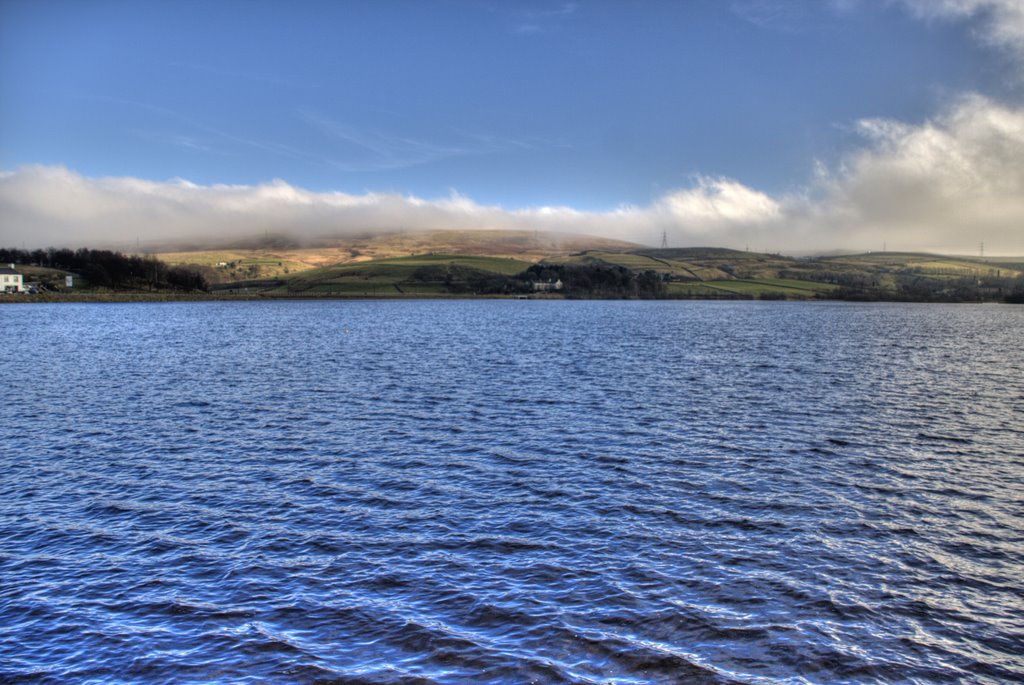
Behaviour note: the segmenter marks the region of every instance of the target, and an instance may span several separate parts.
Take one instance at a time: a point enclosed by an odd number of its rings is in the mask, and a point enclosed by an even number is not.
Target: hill
[[[262,244],[254,242],[218,248],[160,252],[155,256],[172,265],[200,266],[210,283],[221,283],[282,277],[308,270],[334,265],[430,254],[440,254],[512,258],[532,262],[586,250],[624,251],[637,248],[636,244],[591,236],[523,231],[499,231],[487,230],[465,231],[436,230],[430,231],[376,234],[319,241],[315,244],[299,244],[281,237],[268,236]]]
[[[835,289],[836,285],[808,280],[797,277],[780,277],[781,272],[792,268],[800,262],[792,258],[720,248],[701,247],[661,249],[642,248],[623,253],[590,251],[570,256],[568,263],[599,264],[622,267],[635,271],[656,273],[665,283],[665,296],[689,298],[731,298],[804,299],[822,296]]]
[[[568,297],[632,297],[730,299],[834,299],[932,301],[997,301],[1024,287],[1024,273],[1005,265],[929,254],[877,253],[820,258],[796,258],[715,248],[660,250],[643,248],[626,251],[589,250],[565,255],[551,255],[539,261],[477,255],[431,254],[349,262],[277,277],[214,285],[217,292],[293,296],[393,297],[537,294],[538,284],[561,282],[563,289],[556,294]]]
[[[799,258],[710,247],[662,249],[641,248],[624,252],[585,251],[554,262],[599,265],[652,272],[664,280],[668,297],[755,297],[769,299],[837,298],[842,299],[934,301],[972,301],[999,300],[1021,288],[1024,268],[1019,259],[1007,258],[996,261],[921,253],[871,253]]]
[[[951,302],[1010,301],[1024,300],[1024,258],[985,259],[924,253],[890,252],[793,257],[712,247],[658,249],[581,236],[556,236],[526,232],[468,231],[436,231],[359,237],[344,244],[292,247],[278,243],[251,249],[168,253],[160,263],[151,256],[128,256],[102,251],[49,250],[32,252],[1,250],[8,260],[23,263],[26,275],[40,284],[41,290],[60,293],[64,271],[76,274],[75,292],[91,289],[112,291],[203,290],[208,282],[215,296],[317,297],[410,297],[532,295],[569,297],[630,298],[831,299]],[[426,246],[454,248],[409,254]]]
[[[383,297],[438,296],[486,291],[492,286],[500,287],[507,278],[522,272],[531,266],[531,262],[509,258],[463,255],[430,254],[346,263],[306,270],[288,277],[222,284],[213,288],[222,292],[254,291],[271,296],[322,296]]]

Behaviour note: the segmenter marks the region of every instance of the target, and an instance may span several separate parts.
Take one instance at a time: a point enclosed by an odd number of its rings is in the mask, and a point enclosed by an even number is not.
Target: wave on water
[[[5,682],[686,683],[1024,683],[1024,311],[998,307],[761,303],[488,302],[307,302],[18,306],[4,312],[7,335],[38,355],[10,354],[0,359],[0,375],[16,393],[0,426],[0,679]]]

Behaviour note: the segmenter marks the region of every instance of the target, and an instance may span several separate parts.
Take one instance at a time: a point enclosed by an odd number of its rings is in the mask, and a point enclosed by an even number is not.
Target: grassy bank
[[[129,277],[129,288],[99,284],[76,273],[74,290],[63,287],[64,270],[28,265],[22,267],[24,275],[37,283],[44,292],[36,295],[0,295],[0,303],[37,302],[153,302],[282,299],[395,299],[505,297],[596,299],[741,299],[790,300],[825,299],[869,301],[991,302],[1024,300],[1024,259],[1015,258],[997,261],[914,253],[884,253],[798,258],[717,248],[644,249],[624,251],[590,250],[533,261],[505,256],[449,253],[433,253],[344,262],[291,270],[286,259],[260,268],[235,270],[220,274],[227,279],[188,291],[188,285],[158,282],[144,289]],[[193,254],[193,263],[223,257],[224,253],[181,253],[182,259]],[[541,288],[553,288],[557,280],[560,290],[542,294]],[[230,255],[243,263],[244,250]],[[242,274],[258,274],[262,277],[238,278]]]

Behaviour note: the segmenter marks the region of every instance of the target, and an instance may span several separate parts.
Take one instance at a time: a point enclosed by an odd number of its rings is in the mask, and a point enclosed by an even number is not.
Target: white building
[[[0,267],[0,292],[8,293],[13,292],[24,292],[23,276],[14,269],[14,264],[9,264],[9,267]]]
[[[534,291],[558,291],[562,289],[563,285],[562,281],[559,279],[553,282],[549,281],[545,282],[538,281],[534,281],[533,285]]]

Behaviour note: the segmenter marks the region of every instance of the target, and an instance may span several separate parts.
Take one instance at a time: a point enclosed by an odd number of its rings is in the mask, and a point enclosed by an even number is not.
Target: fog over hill
[[[390,233],[368,233],[344,237],[304,239],[286,234],[270,234],[229,240],[195,241],[148,246],[145,251],[158,254],[174,263],[196,263],[228,261],[242,255],[267,255],[312,266],[322,266],[346,262],[425,254],[449,254],[512,257],[533,261],[588,250],[620,252],[643,247],[636,244],[593,236],[540,232],[492,230],[436,230],[432,231],[398,231]],[[115,245],[111,248],[134,252],[136,245]]]
[[[199,243],[281,234],[302,241],[404,231],[493,229],[595,236],[656,246],[664,233],[671,245],[714,245],[770,252],[821,250],[923,250],[950,253],[972,253],[983,240],[990,255],[1024,253],[1024,111],[973,95],[963,97],[936,118],[917,125],[893,120],[863,119],[855,127],[865,144],[832,169],[820,164],[805,186],[785,195],[771,195],[726,177],[694,176],[689,186],[668,192],[642,206],[622,205],[603,211],[560,206],[514,208],[481,204],[454,191],[445,197],[430,199],[400,193],[313,192],[279,179],[256,185],[201,185],[182,179],[154,181],[130,177],[88,177],[60,166],[30,166],[0,173],[0,242],[22,246]]]

